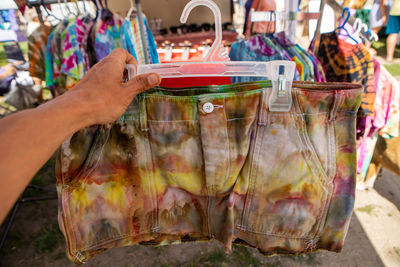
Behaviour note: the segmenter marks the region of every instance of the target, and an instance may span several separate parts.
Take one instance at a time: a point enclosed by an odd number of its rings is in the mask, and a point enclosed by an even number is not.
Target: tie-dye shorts
[[[308,252],[320,249],[341,251],[353,209],[356,173],[355,121],[362,96],[362,86],[352,84],[295,82],[293,86],[293,105],[290,112],[270,112],[268,106],[271,82],[252,82],[232,85],[174,89],[156,88],[138,95],[123,116],[112,124],[88,127],[76,133],[62,145],[57,162],[57,186],[59,197],[59,223],[67,241],[67,254],[75,263],[80,263],[109,248],[133,245],[164,245],[183,242],[218,239],[229,253],[233,242],[258,248],[263,254]]]

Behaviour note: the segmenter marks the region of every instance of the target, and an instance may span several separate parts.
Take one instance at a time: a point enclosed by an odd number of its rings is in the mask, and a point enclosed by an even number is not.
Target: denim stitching
[[[151,180],[152,187],[151,191],[152,197],[151,195],[152,201],[152,209],[155,210],[151,213],[153,224],[151,230],[154,233],[159,231],[159,225],[158,218],[159,213],[158,206],[158,201],[157,190],[155,181],[154,174],[151,169],[148,169],[148,164],[145,164],[148,178]],[[146,163],[149,158],[152,166],[154,168],[155,159],[154,159],[151,145],[149,139],[149,129],[147,126],[147,121],[146,119],[145,125],[146,123],[147,131],[142,131],[143,137],[144,135],[145,143],[144,148],[146,156]],[[143,107],[145,111],[143,112],[146,112],[146,104],[145,99],[143,99],[144,107]],[[143,121],[140,125],[142,126]],[[146,118],[147,119],[147,115]]]
[[[229,163],[227,172],[225,177],[226,181],[230,179],[229,178],[231,173],[231,164],[232,166],[231,157],[231,147],[229,135],[228,128],[228,124],[225,124],[226,138],[228,146],[228,161]],[[226,98],[224,98],[224,107],[223,109],[225,121],[226,122],[230,121],[227,119],[226,110]]]
[[[248,216],[249,210],[251,206],[255,188],[255,177],[253,178],[258,172],[258,165],[259,159],[261,155],[260,154],[261,146],[264,134],[265,127],[258,126],[260,118],[259,116],[256,128],[255,135],[254,149],[253,154],[251,158],[251,166],[249,176],[249,183],[244,204],[241,223],[237,226],[247,232],[249,228],[248,221]],[[264,107],[264,95],[262,93],[261,97],[261,101],[259,103],[259,107],[258,111],[260,116],[260,113]],[[267,110],[268,106],[265,107]],[[261,133],[261,138],[260,136]]]
[[[83,181],[86,181],[87,177],[93,173],[96,169],[99,164],[101,156],[102,156],[103,152],[104,149],[110,136],[111,129],[108,129],[107,131],[105,140],[100,150],[101,150],[99,155],[96,161],[97,161],[85,176],[84,175]]]
[[[63,211],[65,215],[64,226],[68,228],[69,227],[72,231],[72,234],[75,241],[77,240],[76,234],[75,233],[75,229],[74,225],[70,224],[72,225],[69,224],[72,220],[72,216],[71,215],[68,211],[68,209],[65,209],[64,205],[62,204]],[[91,171],[89,171],[83,180],[84,181],[86,180],[90,173],[91,174],[97,166],[99,161],[102,154],[102,152],[101,152],[97,160],[98,160],[96,164],[92,167]],[[63,188],[62,193],[62,200],[66,199],[65,198],[65,191]],[[103,150],[108,139],[108,135],[101,149],[102,150]],[[94,155],[94,153],[95,148],[94,150],[92,150]],[[95,142],[97,147],[97,143],[99,142]],[[75,244],[75,242],[74,242],[70,244]],[[64,201],[61,202],[64,203]],[[108,133],[109,135],[109,130]],[[96,141],[98,140],[97,138]],[[67,218],[68,216],[68,220]]]
[[[145,141],[144,147],[144,151],[146,159],[145,165],[146,170],[146,174],[148,178],[151,182],[151,193],[150,191],[152,202],[152,210],[151,214],[152,218],[152,225],[151,232],[155,233],[159,231],[160,227],[159,226],[159,221],[158,214],[159,216],[157,190],[155,181],[154,174],[151,169],[148,169],[148,159],[150,162],[154,169],[154,164],[155,160],[153,156],[151,145],[149,139],[149,130],[147,116],[146,97],[142,95],[139,99],[139,126]]]
[[[308,149],[312,152],[308,160],[306,159],[307,164],[311,167],[311,171],[317,179],[321,182],[321,186],[324,188],[325,192],[324,198],[322,200],[322,205],[321,210],[317,216],[316,215],[315,231],[313,239],[317,238],[321,232],[323,228],[324,224],[321,223],[326,216],[328,211],[327,206],[327,202],[333,190],[333,185],[330,180],[327,174],[323,168],[321,161],[318,156],[310,139],[307,132],[306,123],[304,117],[300,117],[300,126],[303,130],[301,132],[298,128],[297,130],[298,134],[302,133],[304,139],[304,143]],[[295,104],[300,111],[302,111],[299,103],[298,96],[298,92],[295,95]],[[314,166],[319,170],[319,174],[314,173]],[[297,128],[297,124],[295,124],[296,128]],[[320,180],[323,179],[323,181]],[[327,188],[324,187],[327,186]]]
[[[170,120],[172,121],[164,120],[147,120],[148,122],[157,123],[170,123],[191,122],[196,122],[199,120]],[[256,115],[254,115],[252,116],[242,117],[238,118],[225,119],[225,121],[230,121],[243,120],[256,117]],[[226,118],[226,114],[225,117]]]

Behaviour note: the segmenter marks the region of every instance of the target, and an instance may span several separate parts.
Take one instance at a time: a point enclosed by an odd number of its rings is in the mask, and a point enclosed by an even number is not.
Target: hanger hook
[[[342,26],[346,25],[346,23],[347,23],[349,19],[351,14],[350,13],[350,9],[346,7],[346,8],[343,9],[342,18],[343,19],[344,19]]]
[[[186,23],[187,20],[190,13],[195,7],[200,6],[205,6],[209,8],[210,8],[214,15],[215,21],[215,33],[216,37],[214,42],[210,49],[209,53],[207,55],[204,60],[204,62],[211,62],[214,57],[214,56],[220,48],[222,43],[222,24],[221,13],[219,8],[213,1],[209,0],[192,0],[185,6],[180,19],[181,23]]]
[[[355,34],[360,34],[362,29],[363,28],[361,19],[360,18],[356,18],[354,22],[353,27]]]
[[[129,20],[130,20],[130,18],[132,14],[132,13],[134,10],[134,4],[133,0],[130,0],[131,7],[130,8],[127,14],[126,19]]]

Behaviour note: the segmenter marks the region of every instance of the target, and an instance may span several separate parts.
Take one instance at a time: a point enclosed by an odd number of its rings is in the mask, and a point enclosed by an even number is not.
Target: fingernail
[[[148,82],[150,86],[157,85],[159,81],[159,79],[157,75],[156,74],[152,74],[150,75],[149,75],[147,79],[148,79]]]

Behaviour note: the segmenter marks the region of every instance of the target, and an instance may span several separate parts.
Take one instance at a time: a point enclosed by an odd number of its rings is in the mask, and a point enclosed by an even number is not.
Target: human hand
[[[86,106],[87,110],[88,118],[87,126],[95,124],[104,124],[113,122],[119,118],[125,111],[132,101],[135,96],[140,93],[156,86],[161,83],[161,78],[157,73],[139,75],[124,83],[122,82],[123,74],[126,64],[133,64],[138,65],[133,56],[123,49],[117,48],[111,52],[108,56],[92,67],[80,82],[68,92],[64,95],[70,94],[75,96],[79,102]]]
[[[383,15],[382,18],[383,25],[386,25],[387,23],[387,16],[385,15]]]

